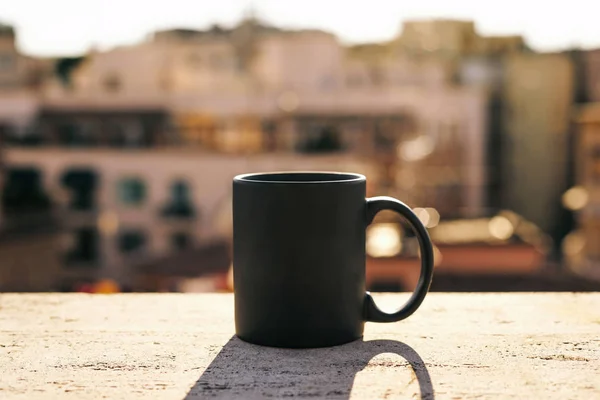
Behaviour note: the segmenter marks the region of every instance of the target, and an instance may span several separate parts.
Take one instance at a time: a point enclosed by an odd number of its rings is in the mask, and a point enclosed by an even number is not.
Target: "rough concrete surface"
[[[321,398],[344,399],[398,398],[479,399],[519,398],[534,399],[600,399],[600,294],[432,294],[428,296],[420,310],[406,321],[390,324],[367,323],[364,340],[333,348],[302,350],[276,349],[247,344],[233,337],[233,296],[228,294],[130,294],[108,295],[65,294],[0,294],[0,399],[64,398],[69,399],[196,399]],[[408,298],[405,294],[376,295],[378,303],[392,307]]]

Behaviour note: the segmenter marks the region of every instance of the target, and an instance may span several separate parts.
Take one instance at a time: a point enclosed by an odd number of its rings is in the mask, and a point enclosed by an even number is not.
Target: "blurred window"
[[[171,237],[171,244],[173,249],[178,250],[182,250],[190,247],[191,242],[191,238],[190,235],[184,232],[176,232],[178,233],[174,233]]]
[[[95,204],[95,198],[98,182],[99,180],[98,175],[93,169],[81,168],[74,168],[66,171],[61,178],[61,182],[71,193],[71,197],[69,207],[75,210],[90,210],[94,208]]]
[[[9,142],[11,138],[12,134],[12,127],[8,124],[4,123],[0,123],[0,144]]]
[[[170,198],[167,205],[162,209],[162,215],[167,217],[182,218],[191,218],[195,216],[195,209],[192,201],[189,184],[182,180],[177,180],[171,185],[170,192]]]
[[[593,182],[597,184],[600,183],[600,146],[594,146],[591,150],[590,154],[591,156],[591,178]]]
[[[73,233],[74,237],[74,243],[70,252],[67,253],[66,260],[66,264],[72,266],[81,266],[79,267],[88,266],[98,266],[94,263],[99,260],[98,241],[98,233],[96,229],[92,228],[80,228]]]
[[[118,121],[106,121],[104,127],[104,134],[108,142],[109,146],[116,147],[123,147],[125,144],[125,129],[122,123]]]
[[[153,126],[153,121],[147,121],[138,116],[123,118],[115,118],[106,122],[104,126],[105,135],[110,146],[120,148],[126,147],[129,148],[138,148],[150,146]]]
[[[60,144],[71,147],[82,147],[87,146],[93,144],[93,138],[86,132],[84,124],[76,122],[70,122],[68,123],[63,123],[58,126],[58,135]]]
[[[124,142],[125,147],[135,148],[138,147],[144,147],[146,144],[146,137],[149,136],[147,132],[148,130],[141,119],[135,119],[130,121],[125,125],[124,136],[125,144]]]
[[[131,253],[142,249],[146,244],[147,239],[145,233],[139,230],[125,230],[120,234],[118,238],[118,242],[119,250],[123,253]]]
[[[397,132],[387,128],[381,121],[376,121],[373,128],[374,130],[373,134],[374,146],[378,151],[389,151],[391,152],[395,150],[397,139]]]
[[[127,205],[136,206],[141,205],[145,201],[146,197],[146,186],[144,182],[139,178],[122,178],[117,184],[117,191],[118,197],[120,202]]]
[[[39,170],[32,168],[8,168],[5,174],[5,182],[2,191],[2,205],[4,214],[9,216],[16,214],[23,214],[41,212],[49,210],[51,206],[51,202],[42,185],[42,176]]]
[[[299,151],[306,153],[320,153],[337,152],[343,150],[344,146],[343,146],[339,130],[334,126],[329,125],[322,127],[309,127],[308,137],[299,145]]]

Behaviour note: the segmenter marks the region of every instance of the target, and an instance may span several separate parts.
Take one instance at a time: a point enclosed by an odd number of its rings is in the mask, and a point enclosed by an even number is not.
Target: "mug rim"
[[[264,172],[240,174],[234,177],[233,182],[259,184],[330,184],[353,183],[366,182],[366,176],[357,173],[326,171],[277,171],[275,172]],[[296,180],[287,178],[284,176],[294,176],[299,177],[303,175],[306,177],[314,176],[314,179],[300,179]],[[282,179],[265,179],[268,177],[275,178],[280,175]]]

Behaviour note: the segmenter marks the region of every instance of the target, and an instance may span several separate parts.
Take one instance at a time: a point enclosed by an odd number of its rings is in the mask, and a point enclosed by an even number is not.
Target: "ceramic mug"
[[[407,205],[391,197],[366,198],[366,178],[361,174],[326,172],[278,172],[239,175],[233,179],[233,261],[236,335],[244,341],[267,346],[298,348],[321,347],[343,344],[363,337],[364,322],[394,322],[407,318],[420,306],[429,289],[433,273],[433,247],[426,229],[418,218]],[[365,279],[365,244],[366,228],[380,210],[392,210],[404,217],[411,225],[419,241],[421,260],[420,277],[415,291],[406,304],[393,313],[385,313],[378,308],[366,288]]]

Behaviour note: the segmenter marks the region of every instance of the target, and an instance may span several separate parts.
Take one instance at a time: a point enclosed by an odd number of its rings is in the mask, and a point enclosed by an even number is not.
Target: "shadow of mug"
[[[335,347],[311,349],[291,349],[264,347],[244,342],[234,336],[227,343],[186,395],[185,400],[206,398],[239,399],[257,399],[268,398],[297,397],[349,399],[356,375],[367,366],[370,360],[378,355],[386,353],[395,353],[404,358],[414,373],[419,386],[421,399],[434,399],[434,392],[430,376],[424,362],[415,350],[402,342],[391,340],[358,341]]]

